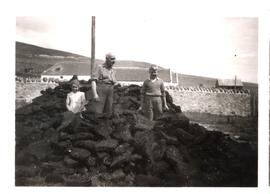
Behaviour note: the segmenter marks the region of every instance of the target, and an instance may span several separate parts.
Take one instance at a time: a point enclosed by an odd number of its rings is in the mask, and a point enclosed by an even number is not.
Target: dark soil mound
[[[173,104],[172,99],[167,92],[167,99],[170,110],[164,114],[158,121],[149,121],[138,112],[140,87],[133,85],[115,89],[114,113],[111,119],[101,115],[85,112],[81,114],[79,126],[75,127],[71,123],[63,132],[57,132],[56,128],[61,124],[62,114],[66,111],[65,104],[66,95],[70,91],[68,84],[63,84],[53,89],[42,91],[43,95],[33,100],[33,103],[16,111],[16,186],[34,186],[38,185],[47,186],[51,185],[56,186],[208,186],[257,186],[257,152],[247,143],[240,143],[233,140],[227,135],[216,131],[209,131],[198,124],[190,123],[188,118],[181,112],[181,108]],[[83,86],[82,91],[88,90]]]

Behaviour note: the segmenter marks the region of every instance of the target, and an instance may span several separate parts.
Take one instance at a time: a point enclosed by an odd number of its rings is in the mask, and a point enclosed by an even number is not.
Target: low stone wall
[[[252,111],[255,109],[252,106],[252,96],[248,90],[230,90],[214,88],[196,88],[188,87],[190,88],[184,87],[166,87],[167,90],[172,97],[175,104],[180,105],[183,112],[188,112],[209,113],[219,115],[229,115],[248,116],[252,115]]]

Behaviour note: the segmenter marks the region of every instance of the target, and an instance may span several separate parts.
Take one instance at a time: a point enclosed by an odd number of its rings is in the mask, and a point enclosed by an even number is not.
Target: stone
[[[118,181],[125,178],[126,174],[124,173],[122,169],[118,169],[116,170],[111,174],[111,178],[109,178],[113,181]]]
[[[79,162],[76,160],[75,160],[68,156],[65,156],[64,160],[64,164],[68,167],[73,168],[79,166]]]
[[[175,145],[179,144],[179,142],[177,138],[172,136],[168,135],[162,131],[160,130],[161,137],[162,136],[165,140],[167,144],[170,144]]]
[[[18,165],[15,171],[15,177],[16,179],[20,177],[33,177],[37,175],[40,169],[35,165],[26,166]]]
[[[92,167],[96,166],[96,164],[97,162],[95,157],[91,156],[89,156],[85,162],[85,163],[87,166],[88,167]]]
[[[153,121],[148,120],[147,118],[140,114],[137,114],[136,117],[136,123],[134,127],[137,130],[152,130],[154,128],[155,122]]]
[[[52,154],[53,152],[50,145],[52,144],[46,140],[39,140],[41,141],[37,141],[30,144],[25,148],[23,152],[26,154],[31,155],[39,162],[46,160],[47,156]]]
[[[101,121],[95,129],[95,134],[98,135],[98,136],[106,139],[109,138],[110,135],[113,131],[112,125],[112,121],[106,120],[102,121]]]
[[[72,148],[71,153],[70,151],[70,156],[74,159],[79,161],[83,161],[87,160],[87,159],[91,154],[92,153],[87,150],[82,148]]]
[[[132,136],[130,130],[130,125],[128,124],[124,124],[126,125],[120,124],[122,125],[117,126],[113,133],[112,134],[112,135],[114,138],[124,142],[127,142],[131,140],[132,138]]]
[[[179,151],[175,146],[168,146],[166,150],[166,152],[165,156],[167,161],[173,166],[175,171],[176,171],[176,174],[183,175],[188,175],[191,171],[191,170],[188,165],[184,162],[183,161],[183,157]]]
[[[92,133],[86,132],[79,132],[79,133],[68,135],[65,137],[63,138],[62,136],[61,140],[65,140],[70,139],[68,140],[74,141],[83,140],[94,139],[94,135]]]
[[[81,141],[77,141],[73,143],[74,146],[84,148],[93,152],[97,151],[96,150],[96,146],[97,142],[96,141],[88,140],[79,140]]]
[[[161,179],[155,176],[147,175],[143,175],[143,174],[141,175],[136,175],[135,178],[134,182],[135,186],[144,187],[157,187],[161,186],[162,182]]]
[[[115,150],[116,155],[117,154],[121,154],[127,152],[127,151],[132,152],[133,150],[133,148],[129,145],[131,144],[125,143],[124,144],[118,145]]]
[[[129,161],[131,156],[131,153],[129,152],[127,152],[114,158],[113,159],[113,160],[110,166],[112,168],[121,166],[122,164]]]
[[[191,142],[194,138],[195,137],[183,129],[179,128],[178,128],[174,130],[176,131],[175,132],[177,137],[181,142],[186,143]]]
[[[47,175],[45,178],[45,182],[49,184],[64,184],[65,180],[64,179],[61,175],[57,174],[52,174],[54,173]]]
[[[103,140],[99,142],[95,145],[96,149],[96,151],[100,152],[101,150],[101,152],[106,151],[113,151],[118,145],[118,141],[114,139],[105,139],[107,140]]]

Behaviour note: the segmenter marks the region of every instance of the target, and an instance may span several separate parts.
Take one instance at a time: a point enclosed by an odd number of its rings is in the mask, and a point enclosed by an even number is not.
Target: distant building
[[[78,75],[79,80],[89,80],[90,76],[90,64],[85,62],[59,62],[54,65],[46,70],[41,74],[41,80],[47,82],[46,80],[52,79],[62,81],[69,81],[73,76],[74,75]]]
[[[90,73],[90,63],[84,62],[60,62],[46,70],[41,74],[41,80],[46,82],[49,80],[67,81],[71,79],[73,75],[77,75],[79,80],[83,80],[87,81],[91,78]],[[148,68],[142,67],[135,67],[115,66],[114,68],[116,72],[116,78],[121,84],[126,85],[134,84],[141,85],[145,79],[149,78]],[[176,73],[171,72],[171,69],[159,69],[159,77],[163,80],[165,85],[169,85],[176,86],[178,85],[178,78]],[[96,66],[102,63],[97,63]]]
[[[239,79],[218,79],[216,82],[215,87],[217,88],[232,89],[243,89],[243,84],[241,80]]]

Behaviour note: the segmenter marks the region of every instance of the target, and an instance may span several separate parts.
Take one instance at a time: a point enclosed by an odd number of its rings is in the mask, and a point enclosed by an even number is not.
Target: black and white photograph
[[[269,150],[265,150],[265,157],[260,155],[260,141],[266,141],[260,134],[262,130],[269,131],[269,120],[260,121],[269,117],[269,113],[262,117],[262,109],[269,109],[269,104],[263,108],[262,101],[262,80],[270,80],[266,71],[262,74],[260,49],[261,33],[261,18],[255,14],[211,14],[203,12],[198,7],[185,13],[177,12],[178,8],[175,3],[168,13],[147,13],[144,8],[142,13],[137,9],[136,14],[118,8],[116,14],[91,11],[82,14],[78,9],[70,14],[64,13],[46,15],[32,14],[16,14],[14,18],[15,27],[14,50],[14,115],[14,140],[13,181],[15,188],[133,188],[220,188],[255,189],[270,180],[263,181],[259,171],[262,158],[268,158]],[[269,166],[264,173],[269,175]],[[105,11],[110,8],[105,3]]]

